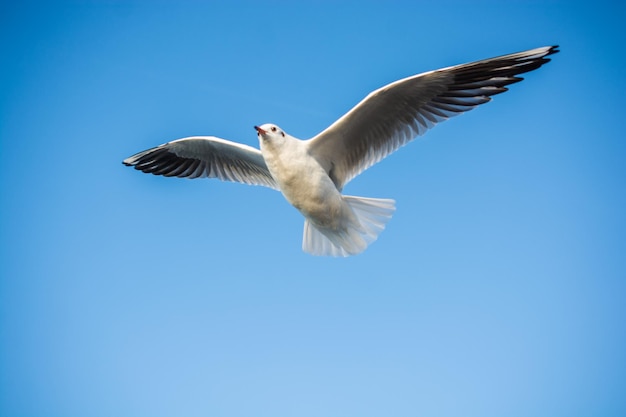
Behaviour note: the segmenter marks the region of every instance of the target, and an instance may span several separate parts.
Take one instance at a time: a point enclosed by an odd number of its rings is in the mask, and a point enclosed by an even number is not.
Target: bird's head
[[[260,141],[268,141],[275,142],[284,139],[286,135],[282,129],[277,126],[273,124],[264,124],[260,126],[253,126],[257,131],[258,136]]]

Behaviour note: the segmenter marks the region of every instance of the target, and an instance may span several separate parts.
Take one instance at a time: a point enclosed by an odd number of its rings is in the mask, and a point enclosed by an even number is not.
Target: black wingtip
[[[559,52],[560,52],[560,46],[558,45],[554,45],[549,48],[549,52],[545,55],[550,55],[555,54]]]
[[[559,45],[555,45],[548,47],[548,51],[543,55],[540,61],[541,61],[541,65],[542,65],[551,61],[551,58],[548,58],[549,56],[557,53],[561,51],[557,48],[559,48]]]

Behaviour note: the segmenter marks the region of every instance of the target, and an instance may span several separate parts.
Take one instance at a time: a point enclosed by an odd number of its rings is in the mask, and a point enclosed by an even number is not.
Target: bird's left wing
[[[278,189],[277,185],[269,171],[259,150],[249,146],[214,137],[202,137],[198,136],[179,139],[136,154],[124,160],[123,164],[144,172],[168,177],[173,176],[184,178],[214,178],[254,185],[261,185],[271,188]]]
[[[507,91],[506,86],[523,80],[518,75],[537,69],[550,60],[546,57],[559,51],[556,46],[549,46],[427,72],[394,82],[371,93],[351,110],[322,132],[308,142],[309,152],[326,169],[336,186],[340,189],[355,176],[440,122],[491,100],[491,96]]]

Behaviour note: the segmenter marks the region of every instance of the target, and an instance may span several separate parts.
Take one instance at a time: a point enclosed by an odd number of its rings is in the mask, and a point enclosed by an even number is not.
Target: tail
[[[350,224],[340,230],[335,230],[318,228],[307,219],[305,222],[302,248],[305,252],[319,256],[340,256],[344,257],[360,253],[366,249],[368,245],[375,241],[385,227],[386,223],[390,220],[395,209],[395,201],[391,199],[383,199],[343,196],[344,200],[351,209],[357,221]]]

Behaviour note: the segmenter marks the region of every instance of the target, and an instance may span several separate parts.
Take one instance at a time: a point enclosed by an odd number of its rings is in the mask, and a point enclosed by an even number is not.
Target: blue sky
[[[9,417],[348,416],[626,416],[626,381],[625,148],[623,128],[624,7],[615,2],[293,2],[245,3],[76,1],[48,3],[3,2],[0,8],[0,315],[0,415]],[[398,210],[379,239],[364,254],[346,259],[315,258],[301,252],[302,217],[274,190],[209,180],[186,180],[145,175],[120,164],[131,154],[186,135],[214,135],[258,147],[253,126],[272,121],[302,139],[318,133],[375,88],[415,73],[550,44],[562,45],[554,60],[486,105],[443,124],[362,174],[344,189],[348,194],[396,199]]]

